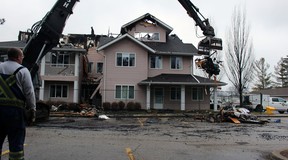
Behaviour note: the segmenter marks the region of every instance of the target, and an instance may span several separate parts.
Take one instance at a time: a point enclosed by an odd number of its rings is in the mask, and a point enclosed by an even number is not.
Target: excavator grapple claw
[[[209,55],[211,50],[222,50],[223,46],[222,48],[222,39],[218,38],[214,38],[206,37],[205,39],[201,40],[198,44],[198,54],[205,55]]]

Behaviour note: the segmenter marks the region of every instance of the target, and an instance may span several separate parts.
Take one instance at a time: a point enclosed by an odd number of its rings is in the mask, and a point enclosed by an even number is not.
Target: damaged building
[[[136,102],[141,105],[141,109],[156,109],[187,110],[205,110],[210,108],[210,88],[216,88],[227,84],[195,75],[193,69],[194,63],[193,56],[199,56],[195,47],[191,44],[183,43],[181,39],[175,34],[171,34],[173,28],[152,15],[147,13],[125,24],[120,28],[120,32],[118,36],[100,35],[95,35],[93,28],[91,26],[91,34],[69,34],[62,37],[59,46],[54,48],[42,59],[40,68],[41,83],[39,84],[38,93],[39,99],[45,101],[60,101],[74,103],[89,103],[99,107],[105,102],[109,103],[122,101],[126,104],[129,102]],[[12,47],[16,47],[23,48],[29,36],[23,32],[19,32],[18,41],[0,42],[1,59],[5,60],[5,50]]]

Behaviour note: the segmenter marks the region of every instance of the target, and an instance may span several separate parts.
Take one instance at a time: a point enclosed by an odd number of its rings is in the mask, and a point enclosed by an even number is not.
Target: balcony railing
[[[53,76],[57,75],[66,76],[73,76],[77,75],[75,73],[75,64],[56,64],[48,63],[50,64],[45,64],[45,69],[44,74],[48,76],[50,75]]]

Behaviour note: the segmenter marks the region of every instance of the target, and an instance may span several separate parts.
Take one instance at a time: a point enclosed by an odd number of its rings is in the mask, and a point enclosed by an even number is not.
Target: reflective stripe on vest
[[[15,99],[16,97],[12,91],[11,90],[9,85],[8,87],[8,85],[4,79],[0,76],[0,89],[2,94],[4,94],[4,96],[8,98]],[[15,79],[15,76],[13,75],[11,75],[8,79],[13,76]]]
[[[19,107],[23,108],[24,106],[24,101],[20,99],[17,98],[15,94],[11,89],[10,87],[13,85],[16,85],[16,76],[15,76],[18,71],[24,67],[19,67],[14,73],[4,80],[4,79],[1,75],[0,78],[0,105],[3,106],[12,106]]]

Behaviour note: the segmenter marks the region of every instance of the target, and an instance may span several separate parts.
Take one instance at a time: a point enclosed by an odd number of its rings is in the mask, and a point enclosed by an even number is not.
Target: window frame
[[[121,52],[117,52],[115,58],[115,66],[118,67],[136,67],[136,55],[135,53]],[[119,64],[119,58],[121,58],[121,64]],[[119,55],[121,56],[118,56]],[[123,59],[124,58],[126,59]]]
[[[170,87],[170,100],[173,101],[180,101],[181,99],[181,87],[179,86],[174,86]],[[174,97],[171,96],[175,95],[174,96]],[[175,88],[175,92],[174,90]]]
[[[183,57],[181,56],[170,56],[170,69],[173,70],[182,70],[183,68]],[[175,63],[174,61],[175,65],[175,68],[173,68],[173,61],[175,57]],[[179,69],[178,67],[179,65]]]
[[[121,85],[117,84],[116,86],[115,84],[115,95],[114,97],[115,99],[128,100],[126,99],[130,100],[134,100],[135,98],[135,86],[133,85]]]
[[[69,54],[66,52],[62,52],[54,53],[54,51],[51,55],[51,66],[54,67],[67,67],[70,63],[70,54]]]
[[[191,97],[192,101],[204,101],[204,87],[192,87],[191,90]],[[196,89],[196,93],[197,91],[196,96],[197,96],[195,100],[194,97],[194,89]]]
[[[49,98],[68,98],[69,90],[69,86],[65,84],[50,84],[49,87]],[[59,95],[59,91],[60,93],[60,96],[57,95]],[[60,89],[60,90],[61,91],[57,90]],[[53,91],[54,93],[51,92]]]
[[[159,55],[150,55],[149,58],[150,56],[149,61],[149,65],[150,69],[163,69],[163,56]],[[152,58],[155,58],[154,63],[155,63],[153,68],[152,66]],[[160,67],[157,67],[158,66]]]
[[[96,67],[96,73],[103,73],[103,66],[104,66],[103,62],[97,62]],[[100,69],[100,65],[99,67],[100,63],[102,65],[101,67],[101,71]]]
[[[142,41],[160,41],[160,32],[135,32],[134,34],[134,38],[135,38]]]
[[[94,63],[93,62],[89,62],[88,64],[88,68],[87,69],[88,73],[92,73],[93,71]]]

